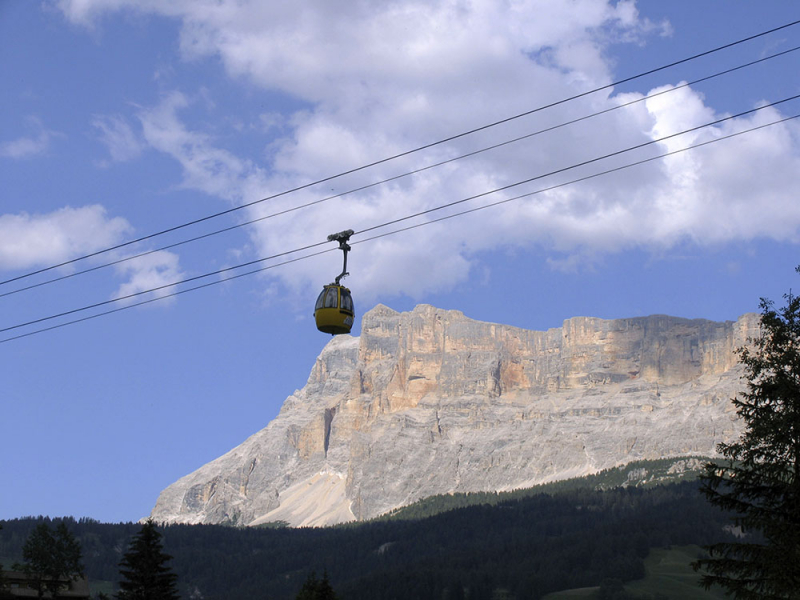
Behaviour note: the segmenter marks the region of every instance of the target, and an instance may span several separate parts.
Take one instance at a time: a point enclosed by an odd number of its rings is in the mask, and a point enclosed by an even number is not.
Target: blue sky
[[[243,1],[63,0],[0,3],[0,279],[5,280],[298,186],[582,92],[800,18],[792,2],[531,2],[307,2],[302,5]],[[797,284],[800,164],[800,124],[790,121],[666,159],[353,247],[347,280],[360,315],[379,302],[401,311],[422,303],[463,311],[469,317],[534,329],[557,327],[570,316],[630,317],[657,313],[728,321],[757,308],[761,295],[776,299]],[[0,422],[0,519],[39,514],[87,516],[108,522],[146,517],[162,488],[237,445],[270,422],[288,395],[302,386],[328,337],[315,331],[311,313],[316,295],[340,270],[340,253],[330,253],[122,312],[0,344],[3,416]],[[342,229],[360,229],[552,171],[798,94],[799,51],[732,74],[675,91],[490,152],[192,243],[0,298],[0,329],[301,247]],[[799,25],[730,49],[401,159],[60,269],[0,286],[0,294],[349,190],[613,106],[800,45]],[[462,205],[467,209],[800,113],[796,100],[609,160]],[[2,339],[68,320],[56,319],[0,333]]]

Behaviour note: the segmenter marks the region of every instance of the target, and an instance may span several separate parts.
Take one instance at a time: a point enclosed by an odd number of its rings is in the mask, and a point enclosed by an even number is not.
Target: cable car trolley
[[[314,314],[317,327],[320,331],[333,335],[350,333],[354,320],[354,306],[350,290],[340,284],[340,280],[349,274],[347,270],[347,254],[351,249],[348,240],[354,234],[353,230],[350,229],[328,236],[328,241],[337,241],[343,253],[343,270],[335,279],[334,283],[325,285],[316,302]]]

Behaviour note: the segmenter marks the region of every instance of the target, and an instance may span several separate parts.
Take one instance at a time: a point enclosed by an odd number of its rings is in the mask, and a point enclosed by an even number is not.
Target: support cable
[[[432,220],[412,225],[353,242],[354,245],[372,241],[453,218],[483,210],[526,197],[530,197],[538,194],[624,170],[736,137],[795,119],[800,118],[800,113],[771,122],[756,126],[737,132],[631,163],[541,189],[514,197],[448,215]],[[24,338],[133,308],[154,302],[223,283],[235,279],[259,273],[274,268],[338,250],[337,247],[324,250],[231,276],[223,280],[214,281],[106,311],[0,340],[1,344]]]
[[[139,258],[201,240],[316,205],[420,173],[450,163],[477,155],[599,116],[666,94],[703,82],[800,50],[800,45],[795,47],[688,82],[592,113],[470,152],[460,155],[391,177],[279,211],[247,221],[153,249],[33,284],[6,292],[0,293],[0,298],[37,288]]]
[[[800,19],[770,29],[672,62],[560,100],[453,135],[388,157],[298,186],[272,195],[174,226],[59,263],[32,271],[1,281],[0,286],[61,267],[169,233],[237,211],[262,202],[283,196],[400,158],[527,116],[587,96],[697,59],[800,24]]]
[[[784,99],[701,125],[595,158],[498,188],[395,219],[360,230],[353,235],[359,235],[460,204],[495,193],[506,190],[547,177],[629,152],[708,127],[800,98],[800,93]],[[329,241],[325,240],[298,248],[192,277],[85,306],[0,329],[0,333],[5,332],[119,302],[212,276],[224,274],[234,270],[324,245]]]
[[[781,100],[732,115],[656,139],[636,145],[562,168],[488,191],[421,211],[355,232],[358,235],[440,210],[495,193],[509,189],[567,171],[649,146],[695,131],[708,127],[787,102],[800,98],[800,93]]]

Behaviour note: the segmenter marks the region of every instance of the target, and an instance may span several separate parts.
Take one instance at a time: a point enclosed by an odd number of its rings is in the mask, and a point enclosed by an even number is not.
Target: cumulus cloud
[[[132,229],[125,219],[117,217],[109,218],[101,205],[91,205],[77,208],[65,207],[47,214],[31,214],[25,213],[0,215],[0,269],[6,270],[35,268],[65,261],[118,243]]]
[[[45,267],[62,262],[119,244],[134,230],[124,218],[109,216],[102,205],[90,205],[76,208],[67,207],[45,214],[32,214],[24,213],[0,215],[0,272]],[[159,251],[114,265],[117,276],[124,279],[112,297],[119,298],[147,290],[168,285],[187,277],[180,268],[178,254],[166,251]],[[166,296],[174,291],[174,285],[169,287],[122,302],[130,303],[149,298]],[[118,260],[124,256],[118,253],[114,255],[102,255]]]
[[[611,82],[613,68],[607,57],[610,43],[645,43],[650,35],[669,35],[669,25],[643,20],[632,1],[579,0],[571,3],[519,0],[509,3],[406,0],[392,3],[319,0],[298,5],[255,1],[60,0],[59,6],[73,22],[94,23],[106,12],[123,8],[180,20],[180,47],[183,60],[219,59],[231,77],[248,80],[255,87],[289,93],[308,107],[293,114],[270,115],[264,125],[281,124],[281,138],[265,138],[270,163],[264,165],[240,156],[203,131],[193,130],[182,115],[193,99],[177,91],[139,114],[146,143],[180,162],[185,184],[236,204],[260,198]],[[524,248],[536,243],[554,251],[553,264],[574,265],[573,257],[620,250],[634,246],[664,249],[686,240],[702,245],[759,237],[796,241],[800,223],[800,209],[792,197],[800,182],[799,126],[789,123],[605,177],[539,194],[498,208],[353,247],[350,282],[367,298],[401,292],[417,297],[464,281],[480,252],[506,246]],[[330,201],[307,210],[264,221],[251,228],[252,253],[263,257],[325,239],[326,234],[347,228],[360,229],[535,176],[669,134],[722,116],[696,90],[684,88],[612,113],[409,178]],[[616,95],[610,90],[565,105],[295,194],[250,208],[244,218],[253,218],[392,176],[643,96],[643,92]],[[589,173],[722,136],[780,116],[777,110],[769,109],[587,168],[582,168],[463,205],[463,209],[566,181]],[[330,254],[272,272],[293,290],[302,291],[339,273],[341,257]],[[403,224],[410,225],[441,216],[436,213]]]
[[[163,298],[176,291],[176,287],[169,285],[183,279],[187,276],[179,267],[179,258],[177,254],[166,251],[159,251],[118,264],[115,268],[118,274],[127,279],[118,289],[112,298],[126,298],[120,301],[124,304],[134,303],[153,298]],[[162,288],[155,291],[132,298],[127,297],[157,288]],[[160,304],[173,302],[175,297],[164,299]]]
[[[20,137],[16,139],[3,142],[0,142],[0,157],[15,159],[21,159],[30,158],[42,154],[47,151],[50,146],[52,139],[60,134],[45,128],[41,120],[37,117],[29,115],[26,119],[27,128],[31,131],[30,135]]]

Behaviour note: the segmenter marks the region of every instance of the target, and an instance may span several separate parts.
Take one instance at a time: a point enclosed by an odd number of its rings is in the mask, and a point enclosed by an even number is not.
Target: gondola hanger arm
[[[349,274],[347,271],[347,255],[351,248],[348,243],[349,239],[354,233],[353,229],[349,229],[338,233],[332,234],[327,237],[328,241],[339,241],[339,247],[343,252],[343,269],[340,275],[335,278],[335,284],[339,285],[341,279]]]

